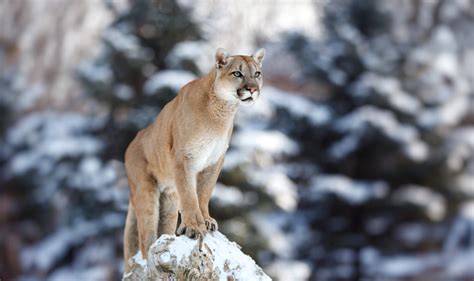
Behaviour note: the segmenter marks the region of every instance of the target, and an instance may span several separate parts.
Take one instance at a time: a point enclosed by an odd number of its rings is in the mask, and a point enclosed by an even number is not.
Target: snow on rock
[[[166,71],[161,71],[155,74],[146,81],[144,85],[144,93],[147,95],[153,95],[157,93],[161,89],[165,88],[169,88],[175,92],[178,92],[183,86],[196,78],[196,76],[192,73],[187,71],[177,70],[164,70]]]
[[[232,280],[271,280],[255,262],[241,251],[239,246],[234,242],[230,242],[222,233],[217,232],[206,234],[203,240],[193,240],[183,236],[162,235],[150,248],[146,264],[136,262],[140,257],[134,258],[134,264],[131,272],[125,274],[123,280],[221,280],[225,281]]]

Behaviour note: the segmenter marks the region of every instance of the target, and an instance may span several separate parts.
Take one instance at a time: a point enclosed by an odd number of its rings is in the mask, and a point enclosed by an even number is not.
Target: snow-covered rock
[[[235,242],[231,242],[220,232],[206,234],[204,238],[200,240],[193,240],[183,236],[162,235],[150,248],[148,255],[148,260],[144,261],[139,252],[134,258],[134,265],[131,272],[125,274],[123,280],[194,280],[271,280],[253,260],[253,259],[243,253]]]

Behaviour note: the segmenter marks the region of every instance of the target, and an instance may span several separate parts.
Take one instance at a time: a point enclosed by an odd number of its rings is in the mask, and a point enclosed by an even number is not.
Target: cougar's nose
[[[258,88],[255,86],[247,86],[245,87],[246,89],[247,90],[251,93],[255,92],[255,90],[256,92]]]

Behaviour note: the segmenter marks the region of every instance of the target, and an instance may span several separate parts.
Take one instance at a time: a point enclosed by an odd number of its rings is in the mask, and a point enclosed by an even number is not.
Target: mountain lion
[[[188,83],[179,91],[178,95],[163,108],[153,124],[140,131],[128,147],[125,154],[125,164],[130,190],[130,199],[124,235],[124,247],[125,273],[130,270],[130,259],[139,249],[143,257],[147,259],[147,252],[152,243],[162,234],[184,234],[192,239],[203,235],[208,231],[217,231],[217,222],[209,215],[208,204],[222,166],[233,128],[233,119],[240,104],[246,105],[254,103],[259,96],[262,85],[261,67],[265,53],[264,49],[260,49],[251,56],[229,56],[225,50],[218,49],[215,56],[215,68],[206,76]],[[181,222],[176,231],[179,210],[181,214]]]

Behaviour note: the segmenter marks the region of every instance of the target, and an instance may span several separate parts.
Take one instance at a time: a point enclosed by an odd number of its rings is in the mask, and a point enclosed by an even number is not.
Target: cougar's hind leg
[[[177,226],[178,214],[178,194],[174,191],[165,191],[160,195],[160,218],[158,230],[158,236],[165,234],[174,235],[176,231]]]
[[[131,270],[131,259],[137,252],[139,247],[137,222],[135,212],[130,201],[128,208],[128,211],[126,221],[124,235],[124,254],[125,274]]]

